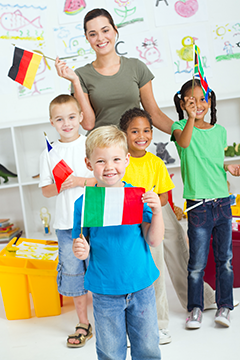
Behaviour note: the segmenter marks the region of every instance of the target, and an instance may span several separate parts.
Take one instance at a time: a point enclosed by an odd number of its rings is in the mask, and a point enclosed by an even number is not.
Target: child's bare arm
[[[42,192],[43,196],[48,198],[58,195],[58,193],[55,183],[42,187]]]
[[[159,196],[161,204],[162,207],[166,205],[168,201],[168,192],[164,192],[166,193],[159,194]]]
[[[227,173],[228,170],[233,176],[240,176],[240,165],[238,164],[239,165],[235,164],[230,164],[228,165],[224,164],[224,169]]]
[[[80,237],[73,240],[73,247],[72,245],[73,252],[76,257],[81,260],[83,260],[87,259],[88,255],[89,255],[90,247],[84,236],[82,235],[80,239]]]
[[[187,98],[186,96],[184,103],[184,107],[188,114],[188,120],[183,130],[177,129],[173,132],[175,138],[179,146],[183,148],[187,148],[190,144],[193,129],[195,121],[196,113],[196,106],[195,99],[193,98]]]
[[[146,241],[149,245],[155,247],[159,245],[162,241],[164,234],[164,224],[162,214],[162,210],[160,200],[157,194],[152,191],[147,191],[143,196],[143,202],[148,204],[147,205],[151,208],[153,214],[151,223],[143,222],[142,225],[143,234]]]

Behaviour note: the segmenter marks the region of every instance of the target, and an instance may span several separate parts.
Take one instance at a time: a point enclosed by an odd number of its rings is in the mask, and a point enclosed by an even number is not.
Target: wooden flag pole
[[[195,40],[193,40],[193,72],[192,87],[192,92],[191,97],[193,97],[194,87],[194,81],[195,77],[194,79],[195,67]]]
[[[51,60],[55,62],[56,59],[46,56],[40,51],[38,50],[32,50],[33,52],[38,53],[44,57],[45,58]],[[77,55],[67,57],[63,57],[59,58],[59,60],[63,60],[68,59],[75,58],[79,56],[81,56],[77,54]],[[16,45],[12,43],[13,46],[17,46]]]
[[[81,229],[80,238],[82,238],[83,232],[83,228],[81,225]],[[87,180],[85,180],[84,184],[84,188],[86,186],[87,182]]]

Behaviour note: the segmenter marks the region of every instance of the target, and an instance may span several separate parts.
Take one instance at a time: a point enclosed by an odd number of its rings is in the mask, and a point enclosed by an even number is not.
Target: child
[[[175,143],[181,160],[181,170],[184,187],[183,197],[187,199],[188,219],[188,231],[190,250],[190,254],[188,266],[188,310],[190,314],[186,321],[186,328],[195,329],[200,328],[202,320],[202,312],[204,307],[203,294],[203,275],[207,262],[211,235],[213,239],[213,247],[216,266],[216,301],[218,309],[215,316],[215,322],[226,327],[230,326],[230,312],[233,308],[233,297],[232,290],[233,286],[232,255],[232,218],[225,170],[236,176],[240,176],[240,165],[224,165],[224,149],[227,145],[226,136],[226,130],[221,126],[216,124],[216,99],[215,94],[211,89],[207,102],[204,97],[199,79],[194,81],[194,90],[192,96],[192,81],[190,80],[183,85],[180,92],[175,95],[174,100],[180,121],[172,125],[172,139]],[[211,106],[211,121],[207,123],[204,119]],[[184,120],[183,109],[187,111],[188,119]]]
[[[49,109],[51,126],[52,125],[60,135],[60,140],[53,144],[53,148],[59,155],[70,167],[74,172],[63,182],[59,195],[52,174],[49,167],[48,155],[46,150],[41,154],[40,161],[40,182],[39,187],[42,187],[42,192],[45,197],[51,197],[56,196],[55,216],[54,227],[57,233],[59,250],[58,277],[57,275],[58,290],[61,295],[73,297],[79,323],[76,327],[76,332],[68,337],[67,342],[67,347],[80,347],[84,346],[86,341],[92,337],[92,329],[87,316],[87,292],[84,288],[84,277],[87,261],[77,260],[72,252],[72,236],[73,218],[74,202],[83,192],[83,187],[86,180],[88,185],[92,185],[96,182],[91,173],[86,167],[84,163],[85,151],[85,136],[79,134],[79,129],[83,116],[78,103],[75,98],[69,95],[60,95],[51,101]]]
[[[130,183],[134,186],[143,186],[147,192],[148,191],[154,188],[154,192],[159,195],[162,207],[168,202],[168,191],[174,188],[174,185],[169,175],[166,167],[163,161],[158,157],[145,150],[150,145],[152,138],[152,120],[149,114],[144,110],[137,108],[133,108],[133,109],[126,111],[120,120],[120,128],[127,134],[128,149],[131,155],[130,159],[130,163],[127,168],[123,180]],[[167,330],[169,320],[168,313],[168,303],[166,293],[163,248],[163,242],[157,247],[151,248],[151,252],[156,265],[160,271],[160,275],[154,284],[156,298],[159,332],[160,340],[160,344],[171,343],[171,338],[168,328]]]
[[[144,206],[142,224],[86,228],[82,228],[84,236],[89,235],[90,241],[90,256],[89,265],[85,277],[85,288],[93,292],[93,304],[96,333],[96,344],[98,359],[125,359],[127,346],[126,334],[128,334],[131,344],[131,354],[133,359],[160,359],[159,339],[157,323],[157,317],[153,282],[157,279],[159,272],[154,263],[148,245],[157,246],[161,243],[164,232],[161,205],[158,197],[152,190],[143,195],[142,199]],[[129,187],[133,186],[122,181],[129,159],[126,135],[115,126],[104,126],[95,129],[88,136],[86,142],[86,164],[88,169],[92,171],[97,181],[97,187]],[[87,258],[89,251],[89,246],[84,237],[78,238],[81,231],[81,213],[83,197],[81,197],[75,202],[73,236],[74,240],[73,249],[75,256],[81,259]]]

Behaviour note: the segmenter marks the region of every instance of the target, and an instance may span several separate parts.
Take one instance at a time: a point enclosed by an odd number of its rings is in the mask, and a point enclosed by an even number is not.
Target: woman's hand
[[[78,78],[74,71],[70,68],[67,65],[64,61],[58,59],[60,58],[58,56],[55,61],[55,65],[57,72],[58,75],[63,78],[72,82]]]
[[[90,247],[88,243],[83,235],[82,234],[80,239],[80,237],[75,239],[73,239],[73,247],[72,245],[73,252],[76,257],[81,260],[83,260],[87,259],[88,255],[89,255]]]

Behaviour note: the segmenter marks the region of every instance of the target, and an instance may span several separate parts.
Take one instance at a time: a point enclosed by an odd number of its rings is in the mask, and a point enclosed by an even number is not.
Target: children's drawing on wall
[[[30,5],[14,5],[4,4],[0,3],[0,40],[6,40],[43,41],[45,37],[44,32],[45,14],[47,7],[36,6]]]
[[[137,35],[121,36],[120,40],[117,42],[115,47],[118,55],[124,55],[124,56],[137,58],[146,64],[150,68],[157,68],[161,67],[166,66],[166,60],[164,43],[162,40],[161,34],[158,32],[152,31],[154,32],[144,32]]]
[[[145,8],[145,4],[143,0],[107,0],[107,9],[111,14],[118,29],[120,34],[125,33],[140,31],[147,30],[149,25],[146,23],[145,13],[146,14]]]
[[[58,5],[58,19],[60,24],[64,24],[76,22],[82,24],[84,16],[85,16],[87,12],[91,10],[91,9],[95,7],[91,5],[92,1],[90,0],[59,0],[57,1]]]
[[[173,24],[189,23],[199,21],[204,21],[208,19],[207,4],[206,0],[156,0],[152,0],[152,6],[154,6],[154,10],[155,20],[156,26],[162,26],[166,25]]]
[[[193,46],[194,42],[198,46],[204,71],[207,77],[211,77],[212,73],[210,63],[210,57],[206,31],[203,25],[198,27],[186,28],[180,29],[176,32],[175,30],[169,32],[169,37],[172,56],[173,62],[173,66],[175,77],[176,82],[184,82],[188,80],[192,77],[193,67]]]
[[[235,59],[240,59],[240,22],[235,22],[230,22],[222,24],[218,24],[213,27],[213,38],[215,54],[216,61],[219,61]]]
[[[84,60],[89,59],[95,60],[95,53],[92,49],[89,43],[85,37],[84,31],[81,24],[76,24],[74,25],[65,25],[54,29],[56,49],[58,57],[78,56],[80,58],[77,60]]]
[[[23,98],[33,96],[40,95],[46,93],[53,92],[54,90],[54,84],[52,72],[51,70],[54,66],[54,62],[43,57],[40,63],[32,86],[31,89],[29,89],[22,85],[18,85],[17,87],[18,95],[19,98]]]

